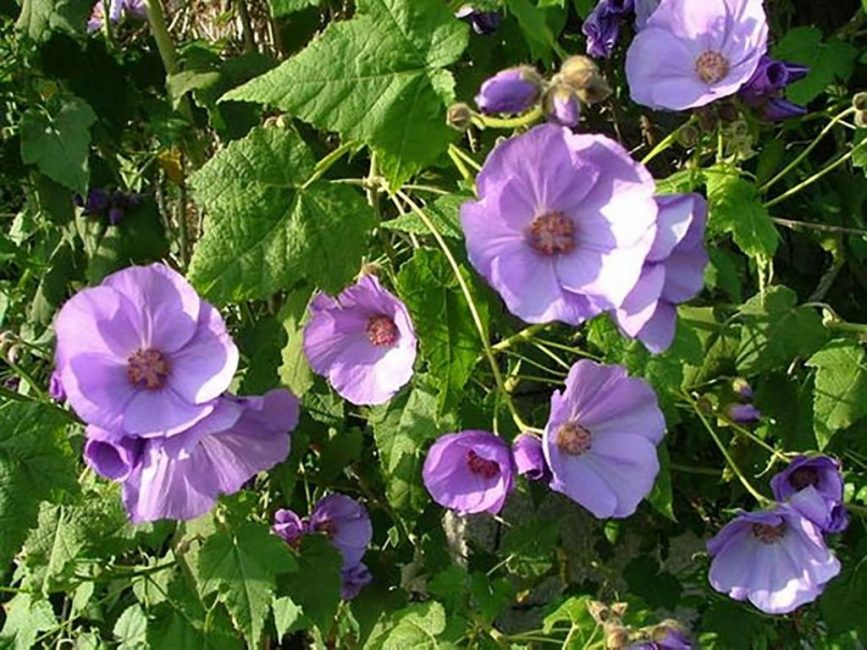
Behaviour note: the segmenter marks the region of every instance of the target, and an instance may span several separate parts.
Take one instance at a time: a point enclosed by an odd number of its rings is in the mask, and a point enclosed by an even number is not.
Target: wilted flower
[[[675,305],[693,299],[703,288],[703,274],[709,260],[703,243],[707,217],[707,202],[699,194],[660,195],[656,200],[659,208],[656,237],[638,282],[615,314],[616,322],[626,334],[642,341],[651,352],[659,353],[671,346],[675,333],[677,315]]]
[[[289,433],[298,422],[298,400],[286,390],[274,390],[261,397],[221,397],[214,411],[207,417],[183,432],[169,437],[138,437],[90,426],[86,430],[85,460],[92,469],[105,478],[122,482],[124,503],[130,520],[135,523],[164,519],[187,520],[200,516],[212,508],[220,494],[233,494],[259,472],[270,468],[286,458],[290,447]]]
[[[307,528],[306,524],[298,514],[291,510],[287,509],[280,509],[275,513],[274,522],[271,529],[273,533],[285,540],[290,546],[297,547],[303,535],[307,533]]]
[[[523,112],[533,107],[539,99],[542,88],[542,80],[537,71],[530,66],[519,66],[501,71],[483,83],[475,100],[481,112],[486,114],[501,113],[515,114]]]
[[[652,489],[659,467],[656,448],[665,434],[665,421],[653,389],[642,379],[628,377],[625,368],[581,360],[572,367],[566,379],[565,390],[554,392],[551,399],[551,413],[543,435],[543,449],[548,466],[553,475],[550,487],[586,507],[596,518],[627,517],[635,511],[639,503]]]
[[[341,598],[346,601],[351,600],[357,596],[361,589],[372,581],[372,576],[368,568],[362,561],[357,564],[346,568],[341,571],[342,584],[341,589]]]
[[[626,60],[626,72],[633,100],[648,107],[677,110],[703,106],[717,99],[735,94],[752,76],[766,50],[768,29],[762,0],[666,0],[657,8],[629,47]]]
[[[556,124],[568,127],[574,127],[578,125],[580,119],[581,111],[580,103],[576,92],[566,85],[553,85],[545,95],[544,106],[548,121]]]
[[[146,437],[168,435],[182,431],[214,412],[217,398],[228,388],[237,367],[238,352],[218,311],[201,299],[181,275],[161,264],[128,268],[106,277],[100,286],[81,290],[63,306],[55,322],[57,370],[70,405],[85,422],[113,432]]]
[[[621,24],[625,18],[634,10],[633,0],[600,0],[596,6],[587,17],[582,26],[582,31],[587,40],[586,47],[587,54],[595,57],[610,58],[618,37]]]
[[[806,109],[782,98],[782,92],[788,85],[805,77],[809,70],[806,66],[773,59],[766,55],[761,58],[759,64],[751,78],[743,86],[738,93],[744,103],[753,108],[764,118],[771,121],[775,121],[806,114]]]
[[[786,469],[773,477],[770,483],[777,501],[788,501],[790,505],[826,533],[840,533],[848,526],[848,515],[843,502],[843,482],[839,461],[827,456],[817,456],[813,457],[797,456]]]
[[[533,434],[521,434],[513,441],[512,450],[516,468],[518,474],[535,481],[545,479],[548,475],[547,467],[545,462],[541,439]]]
[[[590,105],[603,101],[609,97],[612,91],[607,82],[601,74],[595,62],[587,57],[578,55],[567,58],[561,66],[560,70],[552,82],[555,87],[559,85],[571,88],[578,99],[585,104]]]
[[[557,320],[577,325],[603,310],[619,307],[636,283],[656,232],[657,205],[652,196],[656,185],[645,167],[634,161],[620,145],[604,136],[574,134],[567,128],[542,124],[497,146],[489,156],[477,178],[478,200],[462,204],[461,219],[471,263],[501,295],[510,311],[526,321],[540,324]]]
[[[499,513],[514,485],[515,466],[510,448],[501,438],[489,432],[470,430],[441,436],[428,451],[422,473],[424,484],[435,502],[460,514],[470,514],[484,512],[495,514]]]
[[[470,4],[464,4],[454,14],[456,17],[470,24],[474,32],[480,35],[486,35],[494,33],[501,23],[501,17],[499,13],[495,11],[485,11],[476,9]]]
[[[840,564],[825,544],[820,529],[789,506],[780,505],[768,511],[743,513],[723,528],[707,545],[712,560],[709,577],[712,587],[738,601],[748,600],[760,610],[769,614],[784,614],[818,598],[827,583],[840,572]]]
[[[396,297],[382,287],[374,275],[366,275],[335,298],[320,293],[310,304],[311,318],[304,332],[304,350],[313,371],[327,377],[337,393],[355,405],[372,405],[386,402],[411,379],[416,354],[417,341],[411,320],[404,304]]]

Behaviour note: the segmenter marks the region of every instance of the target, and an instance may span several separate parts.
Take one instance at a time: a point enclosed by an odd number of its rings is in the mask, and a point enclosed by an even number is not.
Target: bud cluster
[[[588,612],[597,624],[603,627],[605,648],[609,650],[636,650],[648,648],[655,648],[659,650],[687,650],[693,646],[689,636],[679,622],[668,619],[657,625],[639,628],[632,627],[623,621],[628,609],[627,603],[615,603],[610,606],[597,601],[590,601],[587,606]]]

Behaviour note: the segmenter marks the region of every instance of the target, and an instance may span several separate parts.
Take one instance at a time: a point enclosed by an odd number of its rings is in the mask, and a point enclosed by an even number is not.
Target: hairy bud
[[[459,131],[465,131],[471,126],[472,122],[473,111],[467,103],[459,102],[451,105],[447,111],[447,124],[451,127]]]
[[[854,95],[852,104],[856,111],[867,111],[867,92],[860,92]]]

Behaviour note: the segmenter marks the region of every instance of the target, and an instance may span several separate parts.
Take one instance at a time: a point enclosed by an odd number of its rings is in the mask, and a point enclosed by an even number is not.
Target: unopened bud
[[[678,131],[678,140],[682,146],[689,148],[698,144],[701,134],[699,130],[695,125],[687,124]]]
[[[544,109],[549,121],[563,126],[572,127],[577,126],[580,119],[581,110],[580,103],[575,91],[565,84],[558,84],[551,87],[545,96],[543,103]]]
[[[629,633],[626,628],[618,624],[608,624],[604,626],[606,648],[609,650],[621,650],[626,647],[629,641]]]
[[[858,111],[867,111],[867,92],[860,92],[854,95],[852,103],[853,107]]]
[[[601,624],[610,619],[610,608],[605,604],[598,601],[589,601],[587,606],[588,612],[595,621]]]
[[[612,94],[612,90],[605,78],[600,75],[594,75],[583,88],[576,89],[576,94],[583,103],[587,105],[592,105],[604,101]]]
[[[761,412],[757,408],[751,404],[732,404],[727,407],[726,412],[729,418],[733,421],[740,424],[754,424],[760,420],[762,416]]]
[[[12,345],[8,350],[6,354],[6,358],[11,365],[17,364],[21,354],[21,347],[17,345]]]
[[[740,115],[737,106],[731,102],[721,102],[716,108],[718,117],[724,122],[734,122],[739,119]]]
[[[447,124],[454,129],[461,131],[465,131],[471,126],[472,122],[473,111],[468,104],[461,102],[451,104],[447,111]]]
[[[593,76],[598,76],[599,72],[597,64],[589,57],[577,55],[567,58],[561,66],[559,75],[563,82],[577,89],[585,87]]]
[[[753,394],[752,388],[747,380],[739,377],[734,379],[731,384],[733,392],[743,399],[750,399]]]
[[[381,267],[375,263],[369,262],[363,264],[360,270],[359,275],[360,278],[368,275],[372,275],[377,276],[381,270]]]
[[[629,605],[625,602],[620,602],[612,604],[611,609],[612,614],[618,618],[622,618],[628,610]]]
[[[528,110],[534,106],[540,97],[543,81],[538,72],[532,66],[520,66],[504,70],[484,82],[475,100],[482,113],[489,114],[501,113],[510,114],[518,114]]]
[[[857,128],[867,128],[867,110],[862,110],[855,113],[854,122]]]

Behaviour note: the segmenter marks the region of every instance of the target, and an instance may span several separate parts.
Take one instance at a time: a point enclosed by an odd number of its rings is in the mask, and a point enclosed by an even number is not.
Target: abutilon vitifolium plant
[[[867,4],[859,0],[265,0],[199,3],[182,0],[20,0],[0,9],[0,198],[4,222],[0,249],[0,648],[419,648],[639,650],[862,647],[867,634],[867,231]]]

